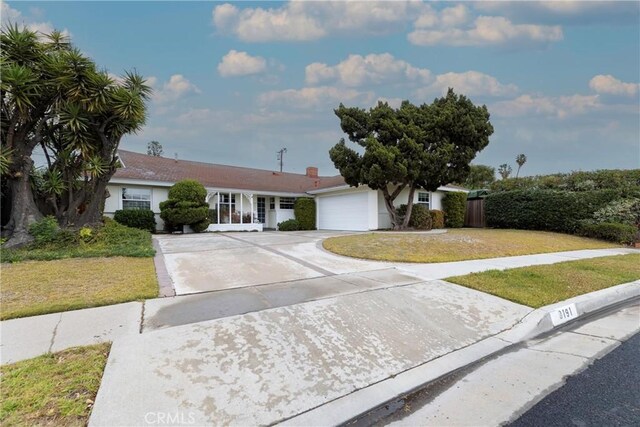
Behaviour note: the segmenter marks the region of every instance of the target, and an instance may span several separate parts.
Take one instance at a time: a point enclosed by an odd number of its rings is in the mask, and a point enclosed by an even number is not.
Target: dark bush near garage
[[[431,216],[428,210],[423,206],[418,204],[414,204],[412,208],[411,216],[409,220],[409,227],[419,230],[431,230],[432,224]],[[405,218],[407,206],[408,205],[404,204],[397,208],[397,212],[399,216]]]
[[[447,192],[442,201],[445,217],[445,224],[447,228],[460,228],[464,226],[464,220],[466,209],[467,194],[463,192]]]
[[[430,210],[429,212],[431,216],[432,222],[432,229],[443,229],[445,225],[444,216],[444,211],[440,210]]]
[[[618,223],[612,223],[604,222],[602,223],[582,222],[578,230],[578,234],[587,237],[610,241],[615,243],[626,244],[630,244],[634,242],[636,237],[637,229],[636,227],[631,225]]]
[[[207,192],[203,185],[194,180],[184,180],[176,183],[169,189],[169,199],[160,203],[160,216],[165,222],[165,229],[168,231],[174,231],[182,229],[184,225],[188,225],[196,232],[200,232],[205,231],[210,223],[209,214],[209,206],[206,202],[206,198]]]
[[[316,230],[316,207],[315,200],[308,198],[297,198],[294,205],[294,210],[295,218],[299,224],[299,230]]]
[[[290,219],[277,224],[278,230],[281,231],[296,231],[300,230],[300,226],[299,222],[295,219]]]
[[[136,228],[148,231],[152,233],[156,231],[156,220],[153,211],[146,209],[128,209],[126,210],[119,210],[114,213],[114,220],[121,224],[132,228]]]
[[[592,219],[593,213],[619,197],[620,192],[616,190],[583,191],[579,192],[548,190],[519,190],[515,191],[492,193],[485,198],[485,213],[488,227],[541,230],[571,233],[575,233],[578,229],[582,220]]]

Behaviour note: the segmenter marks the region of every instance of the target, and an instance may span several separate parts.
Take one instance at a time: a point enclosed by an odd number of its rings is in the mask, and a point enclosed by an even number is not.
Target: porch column
[[[252,194],[249,195],[251,214],[251,222],[253,225],[254,221],[254,205],[253,203],[254,195]]]
[[[217,224],[220,224],[220,192],[217,192]]]
[[[239,194],[240,200],[240,224],[243,224],[243,193],[241,193]]]

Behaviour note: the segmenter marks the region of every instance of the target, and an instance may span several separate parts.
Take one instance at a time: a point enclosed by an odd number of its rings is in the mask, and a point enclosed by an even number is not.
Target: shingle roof
[[[207,187],[237,189],[271,192],[302,193],[315,189],[332,187],[346,184],[341,176],[321,177],[311,177],[301,174],[275,172],[264,170],[222,165],[152,156],[118,149],[118,154],[124,165],[116,171],[113,179],[130,179],[173,183],[185,179],[195,179]]]

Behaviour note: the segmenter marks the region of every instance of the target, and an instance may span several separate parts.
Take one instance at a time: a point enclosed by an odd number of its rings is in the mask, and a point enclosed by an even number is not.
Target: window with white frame
[[[418,192],[418,204],[423,205],[425,208],[430,209],[430,193],[426,192]]]
[[[270,197],[269,209],[272,210],[276,209],[275,208],[275,197]]]
[[[132,209],[147,210],[151,210],[151,189],[137,188],[122,188],[122,208],[125,210]]]
[[[289,197],[280,197],[279,205],[280,209],[294,209],[295,198]]]

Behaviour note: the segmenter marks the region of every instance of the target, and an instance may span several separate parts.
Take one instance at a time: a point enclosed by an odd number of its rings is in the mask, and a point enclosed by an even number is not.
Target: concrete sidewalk
[[[441,281],[422,283],[360,293],[166,329],[121,339],[114,342],[89,425],[103,426],[122,425],[142,425],[149,423],[148,414],[178,414],[184,424],[205,425],[268,425],[281,422],[315,408],[510,328],[533,309],[486,294]]]
[[[0,322],[0,363],[6,364],[74,346],[110,341],[122,336],[215,319],[345,295],[404,285],[494,269],[516,268],[530,265],[549,264],[573,260],[636,253],[636,249],[621,249],[589,250],[434,264],[394,264],[390,269],[386,263],[372,264],[382,269],[363,271],[249,287],[158,299],[45,315],[4,321]]]

